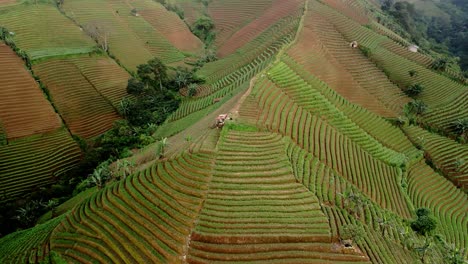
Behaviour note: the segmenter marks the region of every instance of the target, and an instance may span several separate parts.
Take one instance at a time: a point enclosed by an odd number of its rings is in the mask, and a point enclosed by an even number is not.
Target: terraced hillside
[[[214,45],[219,59],[205,64],[197,73],[206,79],[190,97],[188,88],[180,89],[181,104],[155,132],[153,137],[161,141],[133,151],[134,155],[109,166],[116,176],[89,192],[83,192],[61,216],[34,228],[0,238],[0,262],[23,263],[59,258],[68,263],[441,263],[468,258],[467,148],[465,138],[451,135],[452,121],[467,118],[466,85],[452,80],[446,72],[437,72],[430,68],[434,58],[424,54],[407,52],[410,42],[379,23],[371,9],[379,9],[375,1],[329,0],[229,0],[180,0],[163,2],[167,6],[176,4],[184,10],[186,24],[161,4],[148,0],[66,0],[58,13],[76,28],[99,25],[109,31],[109,55],[93,53],[32,59],[32,73],[40,80],[60,118],[58,126],[38,134],[33,131],[19,139],[10,136],[8,119],[0,119],[0,192],[6,200],[12,200],[29,190],[47,185],[76,164],[81,153],[71,134],[90,140],[106,131],[119,117],[116,110],[125,94],[126,82],[138,64],[154,56],[175,67],[204,53],[203,43],[189,32],[189,27],[202,15],[212,17],[217,35]],[[18,96],[17,88],[41,91],[19,59],[9,48],[0,46],[0,60],[16,66],[4,72],[8,95]],[[417,208],[427,208],[437,223],[434,230],[425,234],[415,225]],[[48,5],[4,4],[0,19],[13,12],[37,8],[47,9]],[[419,99],[429,107],[425,113],[410,113],[407,103]],[[417,83],[426,87],[420,95],[410,98],[404,92],[407,86]],[[124,161],[132,163],[132,172],[118,178],[114,168]],[[222,128],[213,126],[214,119],[225,112],[230,116]],[[31,100],[31,108],[48,103]],[[351,41],[358,41],[360,49],[351,47]],[[20,33],[12,38],[21,40]]]
[[[39,86],[25,68],[23,61],[7,46],[0,42],[0,78],[2,81],[2,95],[0,101],[0,120],[7,139],[14,139],[32,135],[38,133],[50,132],[58,129],[61,125],[60,119],[44,96]]]
[[[14,34],[13,38],[17,46],[28,53],[31,59],[37,59],[61,55],[88,53],[94,49],[95,44],[91,38],[87,36],[84,32],[71,21],[62,15],[54,6],[47,4],[40,4],[36,5],[28,4],[7,6],[0,5],[0,24]]]
[[[77,164],[81,156],[81,151],[76,142],[75,143],[67,130],[62,128],[55,131],[39,135],[35,135],[9,142],[9,144],[4,146],[0,146],[0,163],[1,181],[0,190],[2,201],[7,201],[23,195],[26,191],[37,190],[41,187],[49,185],[57,180],[55,179]]]
[[[343,254],[331,244],[331,236],[328,220],[320,209],[318,199],[295,181],[286,157],[280,135],[267,133],[230,131],[221,141],[215,162],[213,176],[209,185],[209,190],[192,235],[187,259],[189,263],[235,262],[242,263],[257,261],[270,261],[292,263],[313,263],[320,260],[333,263],[348,262],[366,262],[366,258],[358,254]]]
[[[35,72],[50,91],[51,98],[72,133],[84,138],[90,138],[101,134],[112,127],[112,123],[119,118],[115,108],[126,93],[126,86],[129,75],[111,60],[104,58],[95,58],[83,57],[85,58],[61,59],[51,59],[47,61],[39,63],[33,66]]]
[[[160,29],[153,27],[170,23],[175,18],[168,15],[164,17],[167,21],[155,24],[151,22],[145,14],[149,12],[155,12],[166,13],[159,4],[153,3],[146,3],[151,1],[139,1],[140,3],[133,6],[131,2],[123,1],[97,0],[99,1],[78,0],[64,2],[63,9],[66,15],[74,21],[82,26],[85,32],[89,28],[98,28],[106,35],[110,53],[114,55],[120,63],[133,72],[137,65],[144,63],[154,57],[158,57],[166,63],[171,63],[183,60],[185,56],[181,51],[174,47],[161,31],[165,29]],[[139,16],[132,15],[131,11],[134,7],[143,9],[143,15]]]

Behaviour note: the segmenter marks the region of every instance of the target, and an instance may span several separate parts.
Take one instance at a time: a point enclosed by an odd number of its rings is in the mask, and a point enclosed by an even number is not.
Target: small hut
[[[356,41],[354,41],[350,43],[350,47],[354,48],[358,48],[358,42]]]
[[[413,45],[408,46],[408,49],[410,52],[417,53],[419,49],[419,46],[413,44]]]

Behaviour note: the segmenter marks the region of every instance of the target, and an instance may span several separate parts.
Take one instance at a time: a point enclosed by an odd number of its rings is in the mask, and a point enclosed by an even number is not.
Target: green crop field
[[[318,263],[435,263],[465,263],[468,256],[468,151],[467,147],[468,91],[456,68],[438,71],[431,68],[437,58],[434,51],[410,52],[407,47],[415,41],[392,31],[393,25],[379,16],[387,14],[375,0],[164,0],[108,0],[22,1],[0,0],[0,89],[0,187],[1,223],[19,230],[10,234],[0,234],[0,263]],[[166,81],[155,64],[148,64],[146,77],[136,68],[154,57],[159,59],[169,68]],[[32,200],[42,205],[27,227],[21,218]],[[151,110],[151,106],[179,101],[176,109]],[[424,86],[421,93],[409,96],[406,87],[417,84]],[[414,112],[415,99],[427,105],[425,111]],[[184,76],[179,66],[186,65],[197,78]],[[135,125],[131,111],[138,111],[140,120],[143,125]],[[193,25],[203,16],[205,24]],[[220,114],[229,114],[220,124]],[[211,38],[199,34],[206,29]]]
[[[125,1],[118,1],[100,0],[96,1],[82,0],[65,2],[63,8],[67,16],[83,26],[84,30],[88,26],[97,26],[107,33],[108,38],[109,52],[115,56],[124,66],[130,70],[135,70],[137,65],[144,63],[155,56],[167,63],[176,62],[183,60],[185,56],[176,48],[172,45],[162,33],[150,23],[145,20],[144,16],[133,16],[130,11],[134,8],[138,8],[138,5],[133,6]],[[159,9],[157,5],[147,7],[146,10]],[[166,19],[172,19],[175,17],[169,17]]]
[[[39,135],[35,135],[9,142],[9,144],[4,146],[0,146],[0,161],[1,181],[0,192],[2,197],[2,201],[10,200],[22,195],[28,190],[40,188],[54,182],[54,178],[59,177],[65,172],[77,164],[80,158],[81,152],[78,146],[72,139],[69,133],[64,128],[59,130],[45,134]]]
[[[17,5],[10,7],[9,6],[3,7],[0,4],[0,24],[14,34],[13,38],[19,48],[27,52],[32,59],[39,59],[52,56],[88,53],[94,49],[95,43],[71,21],[62,15],[54,6],[46,4],[33,5],[29,4]]]

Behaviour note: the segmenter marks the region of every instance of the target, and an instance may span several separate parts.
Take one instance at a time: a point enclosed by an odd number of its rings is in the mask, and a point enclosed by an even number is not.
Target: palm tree
[[[95,169],[88,179],[90,183],[98,187],[99,190],[102,189],[105,184],[107,177],[106,173],[103,167],[99,167]]]
[[[159,83],[161,91],[163,90],[162,83],[162,82],[166,80],[168,76],[167,73],[167,68],[161,60],[157,58],[155,58],[148,61],[149,68],[150,67],[151,68],[151,72],[153,73],[155,77],[155,81],[159,81]]]
[[[45,205],[46,208],[51,211],[51,218],[54,218],[56,215],[56,211],[58,204],[57,200],[53,199],[52,199],[48,201]]]
[[[124,179],[126,179],[127,176],[131,174],[132,169],[135,165],[135,163],[131,161],[127,160],[119,160],[117,163],[117,170],[119,171],[119,175],[121,171]]]
[[[426,104],[423,101],[419,100],[415,100],[413,101],[408,103],[408,105],[410,112],[414,113],[418,115],[420,115],[426,112],[428,108]]]
[[[167,137],[163,138],[159,143],[160,157],[161,159],[164,158],[166,149],[169,144]]]
[[[451,123],[452,128],[453,132],[457,134],[457,135],[466,136],[468,133],[468,118],[460,118],[462,119],[457,119],[457,120]]]
[[[382,233],[382,237],[386,237],[384,236],[389,233],[391,228],[393,228],[393,224],[389,221],[385,215],[381,218],[377,218],[376,220],[379,225],[381,228]]]
[[[189,83],[188,90],[188,96],[191,97],[195,96],[197,92],[197,89],[198,85],[194,83],[190,84]]]

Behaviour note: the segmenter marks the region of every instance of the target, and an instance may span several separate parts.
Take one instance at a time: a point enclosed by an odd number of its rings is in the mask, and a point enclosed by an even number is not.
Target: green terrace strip
[[[39,76],[50,92],[51,98],[71,132],[75,135],[85,138],[91,138],[100,135],[112,127],[113,122],[120,118],[112,104],[117,104],[119,99],[125,94],[126,85],[126,81],[128,74],[111,61],[104,59],[100,61],[111,65],[105,71],[112,72],[117,76],[113,83],[112,78],[105,79],[105,75],[94,76],[99,71],[100,67],[97,62],[93,62],[93,58],[83,58],[77,59],[74,58],[70,59],[51,59],[47,61],[41,62],[33,66],[34,72]]]
[[[14,199],[28,191],[34,190],[40,187],[49,185],[55,181],[55,179],[77,164],[81,156],[81,152],[79,147],[73,140],[67,130],[62,128],[50,133],[32,136],[9,142],[9,144],[4,146],[0,146],[0,177],[2,184],[0,187],[0,193],[2,203]]]
[[[433,126],[448,130],[451,122],[468,115],[468,87],[452,80],[427,68],[389,51],[380,47],[372,56],[380,66],[384,68],[388,73],[390,78],[395,81],[407,86],[418,84],[422,85],[425,89],[416,97],[428,105],[428,110],[422,117],[423,121],[428,123]],[[410,76],[409,71],[415,70],[417,73],[414,77]]]
[[[412,200],[416,207],[428,207],[434,214],[440,223],[440,227],[437,231],[441,233],[449,243],[453,243],[459,248],[467,248],[468,244],[468,213],[467,194],[458,189],[450,182],[440,175],[434,172],[423,160],[410,168],[408,176],[408,192]]]
[[[142,17],[132,15],[130,11],[134,8],[130,4],[123,1],[97,0],[77,0],[73,1],[65,1],[63,5],[63,9],[66,15],[80,25],[85,32],[89,28],[99,28],[101,32],[105,35],[110,54],[114,55],[122,65],[133,72],[139,64],[145,63],[153,57],[157,57],[166,63],[178,62],[183,60],[186,57],[177,49],[155,28]],[[153,8],[161,8],[156,5]]]
[[[401,177],[401,170],[383,162],[368,153],[356,142],[339,130],[320,117],[309,112],[296,103],[266,78],[261,78],[253,91],[258,101],[258,107],[261,111],[258,123],[262,124],[271,130],[290,137],[294,142],[329,166],[334,169],[368,195],[378,204],[395,212],[404,217],[410,216],[408,208],[402,199],[393,200],[381,194],[388,193],[385,188],[391,188],[393,192],[401,193],[398,184]],[[371,188],[367,187],[374,180],[380,180]]]
[[[192,263],[234,263],[259,262],[290,263],[315,263],[320,260],[334,263],[367,262],[367,258],[358,254],[344,254],[332,247],[328,220],[322,212],[316,197],[295,180],[281,140],[281,136],[263,132],[249,132],[247,127],[240,126],[241,131],[231,130],[224,132],[215,162],[213,175],[205,202],[192,235],[187,260]]]
[[[404,128],[405,132],[414,143],[416,145],[420,146],[426,153],[426,158],[431,161],[438,168],[457,186],[461,187],[466,193],[468,190],[468,146],[460,144],[445,137],[437,135],[416,126],[409,126]]]
[[[408,139],[402,131],[390,123],[374,113],[368,111],[364,108],[350,103],[342,97],[325,83],[323,83],[303,69],[303,67],[287,56],[284,56],[281,60],[294,70],[296,74],[314,86],[324,96],[339,110],[366,132],[377,140],[386,147],[404,154],[408,157],[412,158],[419,155],[418,151]]]
[[[368,255],[372,263],[387,263],[391,264],[410,263],[415,260],[408,250],[401,249],[403,248],[393,240],[384,237],[370,227],[362,224],[356,220],[344,210],[326,206],[324,210],[327,216],[330,220],[331,227],[338,235],[340,226],[352,224],[362,226],[365,231],[363,234],[363,240],[358,242],[359,246],[364,253]]]
[[[0,76],[2,92],[0,99],[0,120],[3,134],[5,139],[11,140],[40,133],[51,132],[61,127],[61,120],[47,100],[44,96],[39,86],[30,74],[26,69],[23,61],[6,45],[0,42]]]
[[[8,235],[0,239],[0,263],[39,263],[45,259],[50,252],[49,241],[50,236],[54,229],[65,217],[61,216],[42,224],[37,225],[33,228],[16,232]]]
[[[298,182],[301,182],[304,186],[317,195],[320,201],[326,204],[338,206],[345,209],[344,198],[343,196],[346,191],[356,187],[369,197],[374,201],[381,201],[376,204],[382,208],[389,208],[388,204],[396,203],[398,207],[394,212],[398,213],[403,217],[408,217],[410,214],[402,214],[399,212],[408,212],[407,204],[403,193],[399,188],[396,179],[391,179],[384,177],[369,177],[365,179],[360,179],[357,183],[343,177],[335,170],[298,146],[289,139],[284,138],[287,145],[286,150],[290,161],[293,165],[294,174]],[[382,215],[382,213],[369,210],[366,208],[359,208],[357,214],[362,216],[364,223],[372,223],[376,216],[372,216],[372,214]],[[369,183],[366,188],[362,188],[359,184],[361,181]],[[381,193],[388,193],[383,197],[379,197]],[[373,191],[374,189],[379,190],[379,193]]]
[[[300,106],[311,114],[321,118],[325,120],[340,131],[342,133],[350,138],[358,144],[369,153],[375,157],[391,165],[401,166],[405,161],[405,155],[385,147],[373,137],[368,134],[342,112],[338,108],[320,93],[321,88],[314,88],[327,85],[315,79],[304,80],[283,62],[280,62],[271,69],[268,73],[268,77],[274,82],[275,86],[280,87],[284,93]]]
[[[23,4],[12,6],[0,7],[0,24],[14,34],[13,38],[17,46],[28,53],[29,57],[33,60],[49,57],[76,54],[90,53],[95,49],[95,42],[83,32],[71,21],[62,15],[56,7],[50,4],[40,4],[34,5]]]
[[[58,252],[68,261],[73,262],[136,263],[164,262],[173,263],[182,261],[182,256],[187,249],[187,238],[190,233],[207,188],[207,183],[211,174],[212,166],[212,156],[206,154],[182,155],[177,159],[162,163],[157,163],[147,169],[105,188],[74,209],[55,230],[52,236],[51,243],[51,249]]]
[[[168,11],[165,7],[155,1],[149,0],[145,0],[141,1],[135,1],[131,2],[132,7],[136,8],[138,14],[140,15],[168,40],[173,46],[182,52],[186,52],[190,54],[199,55],[203,49],[203,42],[191,33],[189,27],[181,20],[179,18],[176,13]]]

